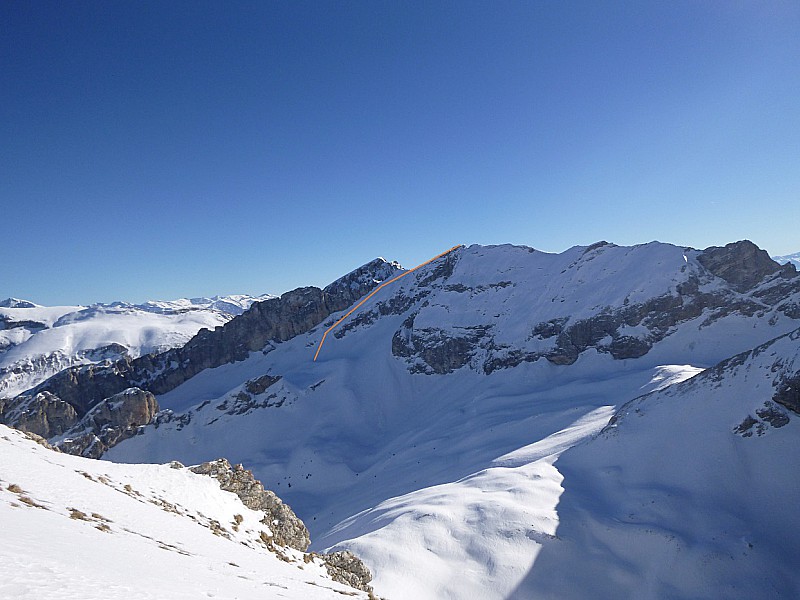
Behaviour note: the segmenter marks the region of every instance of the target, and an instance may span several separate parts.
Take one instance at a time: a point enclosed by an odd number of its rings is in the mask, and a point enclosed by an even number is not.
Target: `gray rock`
[[[763,280],[766,276],[781,270],[781,266],[770,258],[767,252],[758,248],[755,244],[746,239],[720,247],[707,247],[698,258],[699,263],[713,274],[732,284],[741,292],[751,288]]]
[[[800,373],[783,378],[779,384],[777,390],[773,396],[772,400],[777,403],[800,415]]]
[[[98,459],[106,450],[138,433],[140,427],[152,422],[159,410],[158,402],[152,393],[136,388],[129,388],[102,401],[89,410],[85,416],[69,430],[64,433],[63,438],[55,444],[62,452]]]
[[[768,423],[773,427],[778,428],[782,427],[788,424],[790,420],[788,415],[780,408],[772,402],[768,401],[764,403],[764,407],[756,410],[756,413],[759,418]]]
[[[272,376],[267,374],[260,377],[247,381],[245,385],[246,391],[251,394],[256,395],[263,393],[268,388],[279,381],[282,377],[278,376]]]
[[[232,466],[224,457],[190,468],[192,472],[213,477],[219,482],[221,489],[234,493],[240,498],[245,506],[254,510],[263,511],[265,515],[261,522],[269,527],[273,535],[273,542],[279,545],[291,547],[305,552],[310,544],[309,532],[303,523],[295,514],[274,492],[265,489],[260,481],[255,479],[251,471],[245,469],[239,464]]]
[[[462,335],[456,336],[437,328],[414,329],[414,315],[410,315],[404,322],[401,328],[392,336],[392,352],[394,356],[408,358],[416,357],[424,364],[416,366],[412,371],[433,374],[445,374],[450,373],[468,364],[475,352],[480,340],[487,335],[488,329],[483,327],[471,328],[464,328]]]
[[[316,555],[321,558],[325,565],[328,573],[333,580],[344,584],[359,590],[365,591],[369,593],[373,591],[369,584],[372,579],[371,573],[364,563],[355,555],[349,551],[339,551],[328,554],[322,555]]]
[[[44,438],[50,438],[60,435],[75,425],[78,421],[78,416],[75,410],[71,405],[52,393],[44,391],[38,393],[19,396],[15,398],[6,400],[0,399],[0,422],[23,431],[35,434]]]

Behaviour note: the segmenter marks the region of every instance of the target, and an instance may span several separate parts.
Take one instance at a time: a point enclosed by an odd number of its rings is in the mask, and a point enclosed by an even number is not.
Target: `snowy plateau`
[[[322,289],[308,287],[254,303],[240,314],[160,353],[144,351],[46,374],[11,394],[0,391],[0,420],[44,436],[57,448],[101,460],[52,452],[12,429],[0,429],[0,509],[3,521],[0,597],[259,598],[367,597],[367,593],[332,582],[318,555],[350,550],[371,570],[374,595],[394,600],[580,598],[800,598],[800,515],[794,505],[800,484],[800,276],[792,264],[781,265],[748,241],[700,250],[655,242],[626,248],[603,242],[552,254],[520,246],[463,246],[378,291],[328,335],[316,361],[312,360],[326,330],[377,287],[405,272],[398,264],[377,258]],[[222,457],[243,465],[293,509],[309,529],[313,555],[289,548],[266,549],[255,539],[262,521],[212,480],[170,461],[194,466]],[[119,407],[139,398],[148,409],[125,412]],[[228,537],[213,534],[212,520],[224,526]],[[111,417],[120,436],[107,436]]]

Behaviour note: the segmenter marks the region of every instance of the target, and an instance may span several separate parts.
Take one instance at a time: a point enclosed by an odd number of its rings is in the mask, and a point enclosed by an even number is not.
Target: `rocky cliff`
[[[270,347],[312,329],[332,313],[342,310],[373,289],[383,281],[399,272],[399,265],[380,259],[375,259],[322,289],[311,287],[301,288],[285,293],[281,297],[253,303],[245,312],[213,330],[203,329],[184,346],[158,354],[132,358],[125,355],[111,364],[90,364],[63,370],[20,398],[0,403],[0,422],[21,427],[48,438],[65,433],[67,428],[79,426],[78,421],[99,405],[108,405],[116,395],[129,388],[135,388],[162,395],[205,369],[245,359],[252,351],[268,351]],[[104,440],[99,446],[83,435],[62,446],[65,451],[95,454],[108,444]],[[36,405],[35,414],[26,415],[12,407]],[[126,427],[142,425],[151,421],[140,422],[137,415],[135,422],[117,423],[114,427]],[[112,444],[122,440],[115,434],[106,440]]]

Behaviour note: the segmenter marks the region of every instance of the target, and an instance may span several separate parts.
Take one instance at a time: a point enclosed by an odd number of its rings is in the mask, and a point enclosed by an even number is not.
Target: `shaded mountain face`
[[[317,548],[356,548],[376,575],[376,587],[391,597],[508,597],[523,582],[547,540],[558,533],[560,495],[568,484],[553,463],[563,451],[600,430],[616,408],[648,391],[676,383],[728,357],[795,330],[800,323],[800,278],[793,266],[780,267],[748,241],[702,251],[658,243],[623,248],[604,242],[554,255],[514,246],[461,248],[381,290],[329,334],[316,362],[312,359],[323,335],[354,303],[400,270],[386,261],[374,261],[323,290],[305,287],[256,305],[220,328],[200,333],[182,348],[104,367],[89,366],[60,373],[31,393],[52,395],[73,408],[78,419],[113,395],[133,386],[155,394],[159,409],[152,423],[105,453],[110,460],[139,462],[177,460],[193,465],[223,455],[244,463],[291,504],[308,525]],[[52,438],[53,443],[68,444],[69,435]]]

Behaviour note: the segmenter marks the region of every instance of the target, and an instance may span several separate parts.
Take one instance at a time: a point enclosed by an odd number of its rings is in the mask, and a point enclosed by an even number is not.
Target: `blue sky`
[[[0,258],[0,297],[17,296],[48,304],[244,293],[279,293],[301,285],[322,285],[380,254],[410,267],[458,243],[518,243],[553,252],[602,239],[625,245],[658,240],[702,248],[748,237],[775,255],[800,251],[800,3],[767,1],[649,2],[374,2],[8,2],[0,4],[0,200],[4,241]]]

